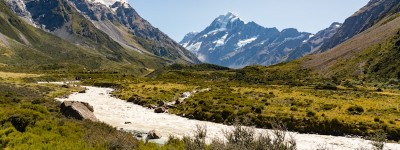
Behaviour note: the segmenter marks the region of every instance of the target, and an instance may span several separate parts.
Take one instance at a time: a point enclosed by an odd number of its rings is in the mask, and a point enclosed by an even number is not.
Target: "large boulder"
[[[150,139],[160,139],[162,137],[160,133],[155,130],[152,130],[148,132],[147,138]]]
[[[157,108],[157,106],[152,104],[148,106],[149,109],[153,109]]]
[[[87,88],[86,90],[86,88],[83,89],[78,91],[78,93],[86,93]]]
[[[91,112],[95,112],[94,111],[93,105],[92,107],[89,103],[85,102],[79,102],[81,103],[87,107]]]
[[[61,105],[61,111],[65,116],[70,117],[81,120],[83,120],[87,119],[93,121],[98,121],[98,120],[93,113],[94,109],[93,108],[90,104],[84,102],[72,101],[64,101]]]
[[[162,107],[165,106],[166,103],[164,101],[160,100],[157,102],[158,106],[158,107]]]
[[[131,97],[126,101],[131,102],[138,105],[142,105],[146,102],[142,100],[143,98],[139,96],[136,95]]]
[[[153,111],[156,113],[163,113],[167,110],[163,107],[158,107]]]

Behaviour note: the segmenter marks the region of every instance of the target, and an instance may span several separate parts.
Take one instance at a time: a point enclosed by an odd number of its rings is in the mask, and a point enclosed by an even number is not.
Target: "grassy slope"
[[[390,139],[399,140],[400,130],[400,124],[397,117],[400,113],[398,100],[400,96],[399,85],[396,79],[389,82],[363,82],[359,77],[390,79],[398,77],[398,68],[399,32],[400,17],[395,14],[382,19],[371,28],[340,45],[324,53],[311,56],[287,63],[268,67],[252,66],[237,70],[213,69],[209,66],[195,67],[170,67],[161,71],[157,71],[150,75],[154,80],[142,79],[117,81],[121,85],[115,95],[124,99],[134,96],[142,96],[143,105],[155,104],[158,100],[173,101],[182,90],[193,89],[211,88],[213,90],[200,94],[196,94],[184,103],[169,111],[176,114],[191,118],[231,124],[238,118],[242,121],[250,118],[250,125],[271,128],[270,122],[276,120],[283,120],[291,131],[337,135],[360,135],[365,136],[373,134],[381,130],[385,131]]]
[[[295,61],[287,64],[282,64],[270,67],[253,66],[238,70],[216,69],[212,66],[196,66],[192,67],[178,66],[172,66],[160,72],[151,79],[129,78],[116,78],[108,80],[103,78],[94,79],[88,83],[105,81],[118,84],[118,90],[113,94],[123,99],[138,96],[142,97],[141,103],[146,107],[151,104],[157,104],[158,100],[169,101],[175,101],[182,92],[197,89],[211,88],[212,90],[195,95],[173,109],[169,109],[169,112],[195,119],[231,124],[237,119],[245,122],[246,118],[250,118],[250,124],[258,127],[269,128],[274,120],[283,120],[287,125],[289,130],[303,132],[336,135],[344,135],[348,134],[369,136],[380,130],[387,132],[390,139],[398,139],[400,132],[400,123],[396,120],[400,110],[395,106],[400,105],[396,100],[400,94],[398,86],[392,87],[382,84],[377,85],[367,84],[354,80],[339,81],[341,80],[319,78],[307,69],[301,69],[300,62]],[[384,92],[377,92],[378,88],[382,88]]]
[[[395,66],[398,66],[398,61],[395,61],[395,57],[398,56],[398,42],[400,27],[397,25],[400,24],[400,19],[399,14],[394,14],[383,19],[371,28],[356,36],[348,40],[342,44],[326,52],[314,55],[312,55],[302,59],[303,61],[302,66],[306,68],[310,68],[324,77],[333,77],[331,76],[346,78],[354,78],[352,77],[361,78],[397,78],[397,74],[398,72]]]
[[[62,88],[61,86],[49,85],[39,85],[34,83],[24,82],[29,78],[42,76],[32,74],[12,73],[0,72],[1,75],[0,80],[0,149],[132,149],[140,144],[131,134],[120,132],[113,128],[102,123],[96,123],[88,121],[80,121],[64,117],[59,110],[60,103],[55,101],[54,97],[66,94],[79,89],[73,88]]]

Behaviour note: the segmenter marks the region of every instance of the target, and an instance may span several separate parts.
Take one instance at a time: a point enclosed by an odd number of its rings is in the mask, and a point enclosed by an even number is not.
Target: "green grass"
[[[132,149],[140,144],[131,134],[118,131],[114,128],[102,123],[96,123],[89,121],[80,121],[64,117],[60,112],[59,107],[60,103],[56,101],[52,98],[67,94],[79,90],[79,88],[65,88],[58,85],[45,84],[41,85],[25,82],[26,78],[37,77],[37,75],[27,74],[19,74],[10,78],[1,78],[0,83],[0,149],[94,149]],[[2,72],[2,75],[11,74]]]
[[[400,44],[400,30],[396,35],[386,40],[379,44],[373,46],[354,56],[353,58],[339,61],[336,65],[331,68],[331,72],[334,72],[334,76],[341,78],[357,78],[372,81],[385,82],[391,79],[398,79],[400,76],[400,72],[399,63],[397,60],[400,54],[399,52]]]
[[[385,83],[368,83],[355,79],[340,80],[336,78],[328,79],[323,79],[300,67],[295,62],[269,67],[253,66],[238,70],[222,70],[204,67],[170,67],[158,73],[150,79],[144,78],[137,78],[133,79],[118,77],[110,80],[98,78],[94,81],[105,81],[118,84],[117,89],[113,94],[118,97],[126,100],[133,96],[141,96],[145,102],[143,105],[157,104],[157,100],[174,101],[180,93],[194,89],[210,88],[210,91],[195,94],[177,107],[168,111],[172,113],[194,119],[210,121],[227,124],[233,124],[237,118],[242,121],[249,117],[251,121],[246,125],[252,125],[262,128],[272,128],[271,121],[280,120],[286,123],[289,130],[307,133],[314,133],[334,135],[356,135],[367,136],[384,129],[389,139],[398,140],[400,133],[400,123],[396,116],[400,115],[399,105],[400,91],[398,87]]]
[[[191,91],[197,88],[195,87],[197,86],[189,86],[181,84],[168,83],[158,82],[149,82],[143,83],[145,82],[141,83],[131,84],[126,85],[122,85],[122,87],[120,87],[120,90],[116,90],[113,94],[118,97],[122,99],[128,99],[133,96],[138,96],[142,97],[144,101],[149,104],[155,104],[159,101],[163,101],[170,102],[176,100],[181,96],[180,94],[184,92]]]

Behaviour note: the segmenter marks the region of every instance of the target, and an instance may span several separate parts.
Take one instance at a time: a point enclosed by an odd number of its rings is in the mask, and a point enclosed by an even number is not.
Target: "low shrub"
[[[326,83],[320,83],[316,85],[315,89],[324,90],[336,90],[338,89],[336,84],[328,82],[324,82]]]
[[[354,115],[359,115],[363,113],[364,112],[364,108],[361,106],[352,106],[348,108],[347,111],[349,114]]]
[[[308,117],[312,117],[316,116],[316,112],[309,110],[308,112],[307,110],[306,116]]]
[[[225,131],[225,137],[227,141],[225,142],[220,139],[214,139],[210,145],[206,145],[205,140],[207,133],[206,127],[197,126],[197,129],[193,138],[188,137],[184,137],[185,147],[186,150],[203,150],[207,149],[224,150],[263,150],[267,149],[280,150],[296,150],[296,141],[291,136],[287,138],[287,131],[284,126],[275,124],[274,128],[272,133],[264,133],[257,135],[254,128],[237,125],[230,131]]]
[[[337,107],[337,105],[333,104],[322,104],[320,107],[321,109],[326,110],[331,110]]]

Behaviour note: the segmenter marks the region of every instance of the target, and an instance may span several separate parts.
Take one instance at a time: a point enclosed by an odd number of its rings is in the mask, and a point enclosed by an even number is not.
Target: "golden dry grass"
[[[400,104],[400,95],[398,90],[386,90],[383,92],[361,91],[343,90],[336,91],[324,90],[315,90],[312,88],[306,87],[296,87],[290,88],[286,86],[270,86],[266,87],[259,87],[255,88],[243,87],[237,87],[232,89],[242,95],[247,92],[262,93],[266,95],[271,92],[274,93],[275,97],[268,100],[271,104],[264,109],[263,114],[270,114],[293,115],[296,117],[305,117],[308,109],[316,112],[317,116],[324,114],[325,117],[330,118],[336,118],[350,122],[373,122],[374,118],[378,117],[385,122],[393,121],[399,119],[397,117],[400,112],[398,108]],[[355,105],[364,107],[365,111],[362,115],[352,115],[347,113],[348,108]],[[298,110],[293,112],[290,107],[293,107],[293,102],[305,102],[310,99],[313,102],[308,106],[295,106]],[[335,105],[336,107],[330,110],[324,110],[322,105]],[[388,126],[397,126],[399,125],[392,124]],[[371,87],[365,87],[367,88],[375,89]],[[247,97],[248,99],[252,99],[251,97]]]
[[[43,76],[39,74],[35,74],[21,73],[5,72],[0,72],[0,78],[6,79],[9,78],[27,78],[34,77],[38,77]],[[1,67],[1,63],[0,65]]]
[[[126,84],[126,85],[123,89],[117,90],[113,93],[116,96],[122,99],[128,100],[131,96],[137,95],[142,97],[150,101],[156,101],[160,100],[167,101],[172,101],[175,99],[179,98],[179,97],[181,93],[194,90],[197,87],[186,85],[173,83],[151,82],[141,82],[143,83],[131,84]]]

